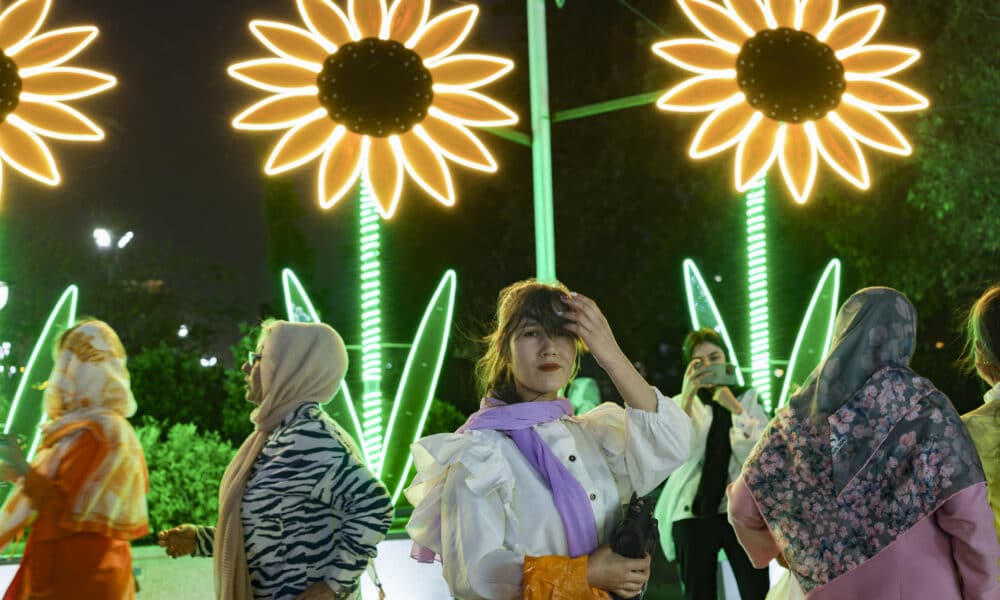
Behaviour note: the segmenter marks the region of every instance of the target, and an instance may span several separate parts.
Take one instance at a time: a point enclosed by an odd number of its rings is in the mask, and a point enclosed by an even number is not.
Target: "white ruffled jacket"
[[[444,576],[454,596],[465,600],[480,599],[503,600],[520,598],[524,556],[569,555],[564,528],[547,485],[510,438],[496,431],[472,431],[461,434],[440,434],[421,439],[410,447],[418,474],[405,494],[415,508],[406,529],[415,542],[440,554]],[[606,403],[581,416],[564,418],[535,426],[535,430],[590,496],[601,544],[608,540],[634,490],[645,496],[688,458],[694,434],[689,417],[675,404],[657,390],[658,408],[655,413]]]

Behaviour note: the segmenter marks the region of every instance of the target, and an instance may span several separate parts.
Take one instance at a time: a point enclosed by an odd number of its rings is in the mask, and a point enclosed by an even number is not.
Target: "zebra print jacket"
[[[336,592],[348,592],[357,589],[359,578],[376,554],[376,547],[391,526],[393,508],[385,487],[366,467],[350,437],[314,403],[306,403],[296,409],[270,435],[251,471],[243,501],[242,515],[248,567],[255,599],[291,600],[317,581],[324,581]],[[214,527],[198,527],[195,556],[211,556],[214,537]]]

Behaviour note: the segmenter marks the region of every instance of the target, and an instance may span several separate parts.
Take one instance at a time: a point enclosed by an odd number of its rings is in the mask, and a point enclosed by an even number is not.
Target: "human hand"
[[[297,596],[296,595],[295,600],[335,600],[336,596],[331,588],[326,582],[321,580],[313,584],[308,588]]]
[[[594,358],[602,368],[608,371],[615,361],[628,361],[621,350],[607,320],[598,306],[592,299],[577,293],[567,296],[563,296],[562,300],[569,309],[559,314],[566,320],[565,329],[581,338]]]
[[[167,555],[173,558],[190,555],[195,551],[196,545],[196,526],[189,524],[183,524],[168,530],[160,531],[158,535],[158,546],[165,547]]]
[[[0,471],[0,477],[7,481],[14,481],[24,475],[29,470],[30,466],[26,460],[20,446],[13,436],[3,435],[0,438],[0,463],[3,467]]]
[[[719,386],[714,390],[712,399],[719,404],[734,414],[739,415],[743,413],[743,409],[742,406],[736,398],[731,390],[728,386]]]
[[[711,387],[703,382],[709,371],[709,364],[699,358],[695,358],[689,364],[686,370],[683,378],[682,393],[682,398],[686,401],[691,401],[697,393],[699,389]]]
[[[622,598],[631,598],[640,594],[650,575],[650,556],[640,559],[628,558],[615,553],[608,544],[604,544],[590,554],[588,558],[588,584],[592,587],[608,591]]]

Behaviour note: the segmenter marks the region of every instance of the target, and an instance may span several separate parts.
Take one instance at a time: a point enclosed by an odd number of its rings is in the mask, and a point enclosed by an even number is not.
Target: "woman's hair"
[[[1000,369],[1000,285],[994,285],[985,291],[982,295],[970,308],[966,321],[966,351],[963,359],[966,367],[971,371],[975,371],[976,356],[977,352],[985,361]]]
[[[579,369],[580,356],[586,349],[581,339],[563,328],[567,321],[555,312],[569,309],[560,298],[569,295],[569,290],[561,283],[545,284],[529,279],[511,284],[500,292],[497,305],[496,320],[492,332],[482,339],[486,347],[484,354],[476,363],[475,374],[478,392],[482,397],[491,396],[508,404],[520,402],[511,368],[512,361],[510,343],[514,335],[526,321],[537,322],[550,337],[565,336],[574,337],[576,351],[576,362],[570,377],[570,381],[575,377]]]
[[[699,329],[691,332],[685,337],[682,347],[683,361],[685,365],[689,364],[692,359],[692,353],[697,346],[703,343],[710,343],[722,349],[724,355],[726,355],[726,348],[725,343],[719,333],[712,329],[707,327],[703,327]]]

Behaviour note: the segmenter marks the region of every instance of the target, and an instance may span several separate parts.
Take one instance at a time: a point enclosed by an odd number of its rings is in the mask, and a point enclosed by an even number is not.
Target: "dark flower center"
[[[367,38],[356,42],[345,44],[327,58],[317,79],[320,103],[327,109],[330,117],[356,133],[379,137],[384,137],[408,132],[425,118],[433,100],[432,79],[421,58],[414,52],[396,41]]]
[[[9,114],[13,113],[19,104],[19,99],[23,86],[17,65],[2,51],[0,51],[0,122],[3,122]]]
[[[761,31],[744,44],[737,58],[736,72],[738,85],[750,105],[772,119],[784,122],[800,122],[820,119],[839,105],[846,86],[843,67],[832,49],[809,33],[783,27],[778,29]]]

